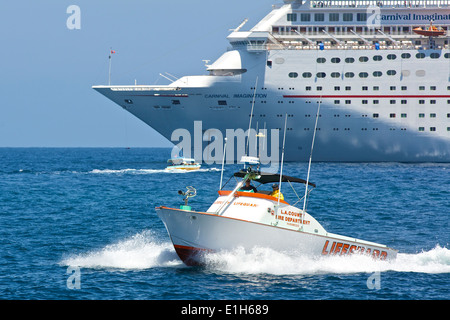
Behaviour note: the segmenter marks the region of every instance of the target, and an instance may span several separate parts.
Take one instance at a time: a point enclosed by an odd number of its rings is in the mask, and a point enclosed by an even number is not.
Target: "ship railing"
[[[283,45],[274,44],[270,44],[266,45],[264,50],[320,50],[321,46],[318,44],[303,44],[299,43],[295,44],[291,43],[287,43]],[[339,44],[333,44],[324,44],[323,50],[375,50],[378,48],[374,45],[362,44],[355,43]],[[379,43],[378,50],[409,50],[413,49],[420,50],[425,50],[431,48],[429,45],[416,45],[411,42],[401,43],[399,45],[389,44],[385,43]],[[436,45],[432,47],[435,49],[443,49],[447,50],[450,48],[448,44],[446,45]]]
[[[394,0],[354,0],[350,1],[326,0],[310,0],[310,7],[315,9],[326,8],[326,9],[333,8],[366,8],[376,6],[381,8],[385,7],[392,8],[426,8],[431,7],[435,8],[446,7],[450,6],[450,0]]]

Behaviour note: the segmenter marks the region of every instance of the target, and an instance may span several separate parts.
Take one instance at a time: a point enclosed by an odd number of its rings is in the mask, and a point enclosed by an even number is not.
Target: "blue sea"
[[[276,300],[448,300],[450,296],[450,164],[428,163],[312,163],[310,180],[317,185],[309,197],[308,210],[324,227],[327,231],[385,244],[400,251],[395,261],[377,261],[361,256],[312,258],[300,256],[290,256],[260,246],[246,252],[243,248],[211,254],[208,265],[201,267],[187,267],[177,257],[164,226],[155,213],[155,206],[177,207],[184,202],[177,192],[190,185],[197,189],[197,196],[189,200],[193,210],[205,211],[217,196],[222,165],[203,165],[201,170],[193,172],[167,172],[165,168],[171,149],[133,148],[0,148],[0,300]],[[306,162],[284,163],[283,174],[306,179],[308,167]],[[225,166],[224,180],[228,179],[241,166],[234,164]],[[285,198],[292,203],[298,199],[285,188]]]

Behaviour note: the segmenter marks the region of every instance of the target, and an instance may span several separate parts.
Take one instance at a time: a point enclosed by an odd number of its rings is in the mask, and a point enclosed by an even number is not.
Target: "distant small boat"
[[[195,159],[189,158],[179,157],[181,158],[173,158],[168,160],[168,165],[166,169],[167,170],[182,170],[189,171],[196,170],[200,169],[201,165],[200,164],[195,162]]]
[[[446,32],[444,29],[435,27],[431,23],[429,28],[424,29],[421,27],[414,28],[413,31],[414,32],[417,34],[425,36],[434,37],[441,36],[446,34]]]

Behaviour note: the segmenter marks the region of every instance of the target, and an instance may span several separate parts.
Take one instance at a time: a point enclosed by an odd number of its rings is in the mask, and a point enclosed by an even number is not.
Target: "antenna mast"
[[[318,108],[316,116],[315,125],[312,142],[311,151],[309,161],[307,177],[305,189],[304,203],[303,206],[303,212],[305,215],[307,197],[308,191],[308,187],[310,172],[311,165],[312,159],[313,150],[317,128],[318,121],[320,110],[322,96],[321,96],[319,101]]]

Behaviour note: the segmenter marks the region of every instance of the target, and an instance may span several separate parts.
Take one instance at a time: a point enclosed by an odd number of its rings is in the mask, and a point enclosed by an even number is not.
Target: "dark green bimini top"
[[[257,177],[252,177],[252,180],[258,182],[262,184],[273,183],[280,182],[280,176],[279,174],[275,174],[262,172],[255,172],[256,176]],[[306,180],[301,179],[284,175],[283,174],[281,182],[285,182],[298,183],[306,184]],[[240,171],[233,174],[236,177],[244,178],[245,176],[248,172],[243,170]],[[317,187],[314,183],[308,182],[308,186],[309,185],[313,187]]]

